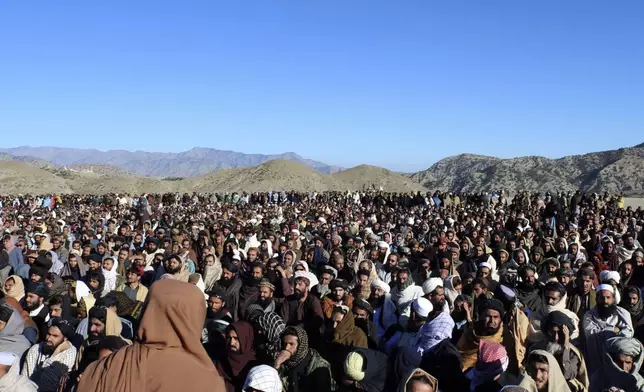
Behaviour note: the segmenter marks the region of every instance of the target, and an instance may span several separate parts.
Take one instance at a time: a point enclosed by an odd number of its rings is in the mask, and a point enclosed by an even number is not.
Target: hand
[[[614,329],[614,332],[617,334],[621,332],[621,329],[620,328],[616,326]]]
[[[564,339],[564,344],[563,342],[564,347],[568,348],[570,345],[570,333],[569,329],[565,324],[562,328],[563,335]]]
[[[290,352],[286,350],[282,350],[278,355],[274,362],[274,367],[275,369],[279,369],[284,362],[288,360],[292,356],[291,352]]]

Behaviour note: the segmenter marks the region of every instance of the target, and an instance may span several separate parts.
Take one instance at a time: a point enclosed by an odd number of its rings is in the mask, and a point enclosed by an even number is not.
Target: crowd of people
[[[644,284],[644,211],[625,206],[620,196],[560,192],[507,194],[387,193],[372,189],[352,192],[115,195],[13,195],[0,197],[0,392],[63,391],[92,392],[161,391],[290,392],[364,391],[437,392],[463,391],[556,392],[643,391],[644,307],[640,292]]]

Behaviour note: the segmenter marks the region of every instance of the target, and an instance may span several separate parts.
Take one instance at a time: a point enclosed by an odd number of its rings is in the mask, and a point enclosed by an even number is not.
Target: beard
[[[173,275],[180,272],[181,270],[181,266],[176,267],[178,268],[175,268],[168,266],[164,269],[166,269],[166,272]]]
[[[371,306],[374,308],[379,308],[383,306],[384,305],[385,297],[383,296],[379,297],[373,297],[370,301]]]
[[[536,290],[537,286],[536,282],[529,282],[531,283],[525,282],[521,282],[519,285],[519,287],[523,290],[528,291],[532,291]]]
[[[294,292],[293,294],[295,298],[299,300],[305,297],[305,293],[302,291],[298,290],[294,290]]]
[[[37,309],[41,304],[37,303],[31,303],[33,304],[25,303],[25,307],[24,310],[28,312],[30,312]]]
[[[52,346],[45,342],[41,347],[41,352],[46,355],[51,355],[55,351],[56,347]]]
[[[464,321],[466,319],[467,315],[466,311],[462,310],[461,311],[457,310],[454,310],[451,315],[453,319],[456,323]]]
[[[484,324],[486,323],[481,323],[476,329],[476,333],[480,336],[492,336],[496,334],[500,329],[501,325],[494,327],[490,325]]]
[[[564,350],[564,346],[558,343],[552,342],[548,342],[545,350],[554,356],[558,356],[562,354]]]
[[[271,303],[272,302],[272,298],[264,298],[266,299],[259,298],[256,303],[262,307],[262,309],[266,309]]]
[[[599,305],[598,303],[597,307],[597,311],[600,317],[600,318],[605,320],[612,316],[616,314],[617,308],[618,307],[614,304],[609,305],[603,304],[605,305]]]
[[[435,302],[436,301],[431,301],[434,309],[443,309],[443,308],[445,305],[445,299],[443,299],[443,300]]]

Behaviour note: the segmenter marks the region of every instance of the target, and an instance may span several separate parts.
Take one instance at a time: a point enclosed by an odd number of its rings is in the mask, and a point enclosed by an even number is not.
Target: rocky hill
[[[608,191],[614,193],[622,192],[627,195],[644,195],[644,144],[633,147],[565,157],[558,159],[551,159],[537,156],[505,159],[469,154],[463,154],[443,159],[426,170],[408,176],[411,180],[431,190],[437,189],[464,192],[494,191],[503,188],[511,192],[522,190],[574,190],[581,189],[588,192],[599,192]]]
[[[380,187],[388,191],[410,191],[424,189],[401,175],[381,168],[362,166],[331,175],[321,173],[301,163],[281,160],[272,160],[260,165],[244,168],[218,170],[203,176],[185,178],[159,179],[147,177],[101,175],[91,171],[79,171],[60,168],[48,169],[39,169],[19,162],[0,162],[0,194],[14,194],[75,193],[88,194],[121,193],[139,194],[149,192],[155,193],[170,192],[195,192],[270,191],[293,190],[300,191],[355,190],[373,186]]]
[[[194,177],[206,174],[216,170],[256,166],[272,160],[286,160],[301,163],[322,173],[334,173],[341,168],[304,158],[292,152],[274,155],[250,154],[206,148],[194,148],[188,151],[177,153],[166,153],[139,151],[113,150],[103,151],[92,149],[83,149],[48,147],[34,147],[25,146],[21,147],[0,149],[0,151],[15,156],[26,156],[37,157],[57,166],[92,165],[100,164],[114,166],[139,176],[160,177]]]

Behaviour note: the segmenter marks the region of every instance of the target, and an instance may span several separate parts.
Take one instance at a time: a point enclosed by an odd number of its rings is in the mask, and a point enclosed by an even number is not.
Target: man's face
[[[339,271],[343,269],[344,267],[344,259],[340,257],[334,259],[334,267]]]
[[[263,273],[262,268],[258,267],[254,267],[252,271],[252,275],[254,279],[258,279],[256,280],[262,279],[263,275]]]
[[[233,329],[229,329],[226,334],[226,339],[227,345],[229,352],[233,352],[236,353],[240,351],[240,343],[239,338],[235,330]]]
[[[62,308],[60,304],[55,304],[57,305],[50,305],[49,308],[50,313],[50,317],[62,317]]]
[[[590,292],[592,288],[593,282],[592,278],[588,276],[582,276],[581,279],[581,285],[580,285],[583,289],[584,294],[586,294]]]
[[[105,324],[100,321],[99,319],[95,318],[91,318],[90,323],[90,327],[89,331],[91,336],[96,337],[103,335],[105,330]]]
[[[257,250],[253,249],[252,249],[248,251],[248,260],[249,262],[253,262],[257,260],[258,253]]]
[[[408,279],[408,273],[406,272],[399,272],[398,277],[398,281],[401,285],[405,284]]]
[[[374,299],[377,299],[381,297],[384,297],[386,294],[384,290],[380,288],[373,288],[372,290],[372,294]]]
[[[324,272],[324,273],[321,274],[320,280],[320,284],[325,286],[329,286],[328,285],[333,278],[334,278],[332,274]]]
[[[217,312],[224,308],[224,302],[221,298],[213,296],[210,296],[208,302],[209,307],[213,312]]]
[[[558,277],[557,278],[557,279],[562,285],[567,286],[571,280],[569,276],[563,275]]]
[[[443,306],[445,301],[444,289],[441,287],[437,287],[430,295],[429,301],[430,300],[435,309],[444,307]]]
[[[490,272],[489,268],[485,267],[483,267],[478,270],[478,275],[480,278],[484,278],[488,279],[490,275]]]
[[[222,274],[223,278],[226,280],[231,280],[235,277],[235,273],[234,273],[230,271],[225,268],[224,267]]]
[[[535,272],[532,270],[526,270],[525,274],[524,275],[524,281],[527,283],[532,283],[532,284],[536,282]]]
[[[58,249],[59,248],[61,244],[59,239],[54,239],[52,245],[54,249]]]
[[[477,298],[482,295],[485,294],[486,290],[479,284],[475,284],[472,289],[475,298]]]
[[[332,320],[334,324],[334,327],[332,328],[337,328],[337,327],[343,319],[344,318],[344,314],[341,312],[340,312],[337,311],[332,314]]]
[[[152,242],[148,242],[147,246],[146,244],[146,248],[148,252],[149,253],[154,253],[157,249],[156,243]]]
[[[501,324],[501,316],[499,312],[495,310],[489,309],[485,311],[484,316],[484,320],[486,328],[490,330],[498,330]]]
[[[293,258],[292,254],[290,252],[285,254],[284,255],[284,261],[285,265],[290,266],[292,265],[294,261]]]
[[[545,391],[547,390],[549,375],[549,368],[548,364],[543,363],[539,362],[535,362],[530,366],[528,368],[528,372],[535,382],[538,391]]]
[[[259,293],[260,299],[264,300],[271,299],[273,296],[273,292],[270,288],[265,286],[261,286],[259,289]]]
[[[43,302],[43,297],[41,297],[34,293],[27,293],[26,298],[25,296],[26,309],[24,309],[29,311],[37,309]]]
[[[174,257],[170,258],[167,262],[167,269],[169,273],[174,273],[179,272],[179,271],[181,267],[181,262]]]
[[[614,361],[617,366],[629,374],[632,370],[634,365],[634,361],[633,357],[630,356],[625,354],[619,354],[615,356],[614,357]]]
[[[393,255],[390,255],[388,258],[387,263],[392,267],[397,265],[398,261],[398,260],[397,256]]]
[[[121,263],[121,264],[125,262],[129,254],[127,250],[122,250],[119,252],[118,259],[119,263]]]
[[[104,270],[111,271],[114,266],[114,263],[112,259],[105,259],[102,266]]]
[[[283,345],[283,349],[289,352],[293,355],[295,355],[297,351],[298,347],[298,340],[297,336],[289,335],[284,335],[282,339]]]
[[[133,272],[128,272],[127,275],[127,282],[130,283],[138,283],[140,280],[140,276],[137,274]]]
[[[335,301],[339,301],[342,300],[345,294],[345,293],[344,289],[340,287],[335,287],[332,292],[333,294],[333,298]]]
[[[561,299],[561,293],[558,291],[552,291],[552,290],[546,292],[545,297],[546,301],[549,306],[553,306],[557,304]]]
[[[366,275],[362,274],[358,276],[358,285],[361,287],[366,287],[369,283],[369,277]]]
[[[48,330],[44,344],[53,352],[57,347],[65,341],[65,338],[59,328],[55,326],[51,326]]]
[[[625,263],[623,264],[624,276],[629,276],[632,272],[632,265],[629,263]]]
[[[362,319],[366,320],[369,319],[369,313],[367,310],[360,308],[355,308],[354,307],[353,312],[355,319]]]
[[[608,306],[613,305],[615,300],[614,298],[614,294],[607,290],[601,290],[597,293],[596,298],[597,304],[603,306]]]
[[[501,263],[503,264],[507,262],[508,260],[508,254],[505,252],[500,252],[499,254]]]
[[[4,288],[5,292],[9,292],[14,286],[15,285],[14,278],[10,278],[5,281]]]
[[[305,279],[295,279],[294,292],[299,296],[304,296],[308,290],[307,283]]]

